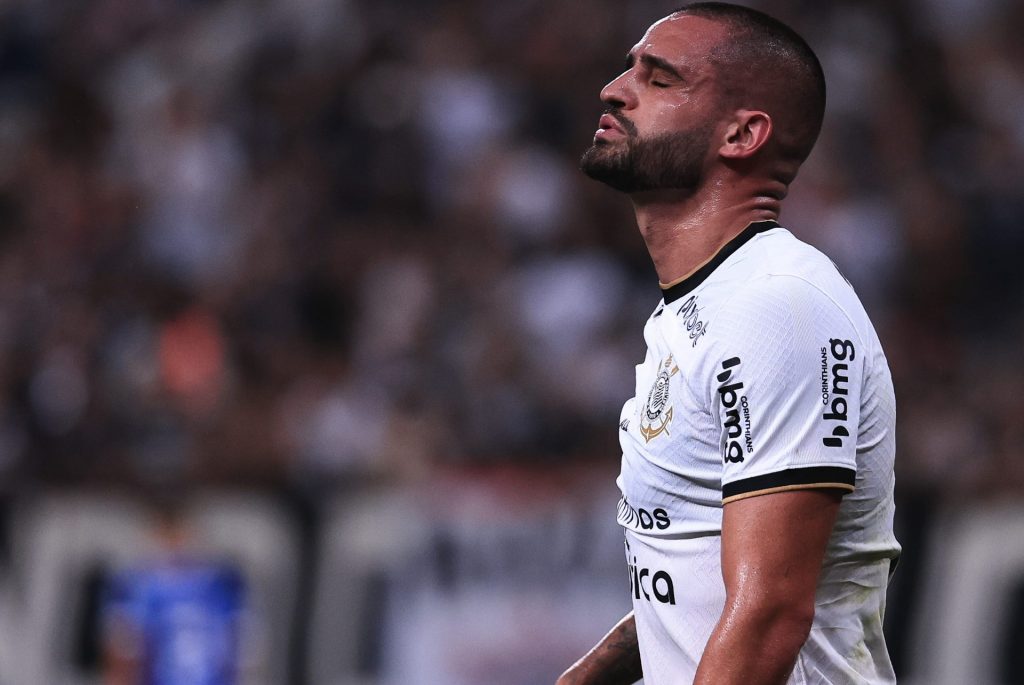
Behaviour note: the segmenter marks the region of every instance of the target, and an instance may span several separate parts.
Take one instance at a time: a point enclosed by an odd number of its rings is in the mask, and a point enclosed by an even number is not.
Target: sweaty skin
[[[726,590],[726,603],[721,617],[706,646],[694,681],[695,685],[784,685],[792,671],[798,654],[808,636],[814,616],[815,592],[827,544],[841,501],[840,491],[824,489],[773,493],[732,501],[724,506],[722,538],[722,569]]]
[[[640,233],[644,239],[661,283],[669,283],[689,275],[750,222],[777,218],[786,189],[773,167],[760,174],[747,173],[772,135],[772,118],[761,111],[737,110],[723,117],[716,93],[714,68],[705,57],[717,42],[726,38],[727,30],[722,24],[694,15],[671,16],[654,24],[629,54],[629,68],[604,87],[600,99],[628,121],[640,137],[652,137],[664,131],[689,130],[698,121],[712,126],[711,142],[701,162],[702,181],[698,188],[656,190],[631,194]],[[609,153],[628,143],[624,134],[603,133],[600,128],[594,142]],[[660,64],[670,65],[679,77],[668,74]]]
[[[809,632],[814,613],[814,596],[825,548],[841,501],[838,490],[803,490],[762,495],[732,502],[724,506],[722,565],[727,597],[722,616],[707,645],[693,685],[780,685],[786,682]],[[620,621],[595,647],[559,678],[555,685],[631,685],[643,677],[633,612]]]

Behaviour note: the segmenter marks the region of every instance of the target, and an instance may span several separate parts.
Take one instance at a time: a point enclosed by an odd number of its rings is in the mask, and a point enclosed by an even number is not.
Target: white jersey
[[[622,459],[618,521],[626,530],[627,560],[646,685],[675,685],[692,681],[707,642],[724,608],[725,592],[720,559],[723,503],[747,497],[792,489],[833,488],[846,491],[827,549],[817,592],[813,626],[789,682],[795,684],[895,683],[882,632],[886,585],[900,548],[892,532],[895,399],[888,366],[875,332],[856,294],[828,258],[770,220],[751,224],[692,275],[664,290],[662,300],[645,326],[646,360],[636,368],[636,395],[624,405],[620,423]]]

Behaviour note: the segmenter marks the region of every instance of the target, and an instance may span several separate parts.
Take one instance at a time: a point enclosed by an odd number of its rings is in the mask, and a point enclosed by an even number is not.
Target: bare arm
[[[814,598],[826,547],[842,497],[837,490],[810,489],[761,495],[731,502],[724,506],[722,537],[722,568],[726,591],[726,603],[721,617],[707,644],[693,685],[775,685],[786,683],[810,630],[814,615]]]
[[[122,617],[109,620],[103,647],[103,685],[131,685],[142,681],[142,667],[141,662],[142,640],[137,627]]]
[[[631,685],[642,677],[642,671],[634,617],[631,611],[589,652],[568,670],[557,680],[556,685]]]

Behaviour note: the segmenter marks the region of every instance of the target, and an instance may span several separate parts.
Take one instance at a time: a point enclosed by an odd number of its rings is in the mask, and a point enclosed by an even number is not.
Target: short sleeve
[[[761,494],[795,489],[830,488],[853,491],[856,473],[856,441],[863,370],[863,354],[855,326],[835,299],[802,278],[782,275],[760,277],[729,300],[712,323],[714,368],[708,369],[710,401],[720,429],[723,503]]]

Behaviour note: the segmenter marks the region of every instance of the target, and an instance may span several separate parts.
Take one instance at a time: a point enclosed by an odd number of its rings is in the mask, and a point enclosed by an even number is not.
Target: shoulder
[[[830,315],[848,319],[851,324],[865,316],[857,295],[829,257],[814,247],[798,239],[785,229],[779,228],[756,237],[741,256],[730,284],[729,292],[721,299],[720,314],[725,317],[736,316],[748,318],[757,325],[816,315]]]
[[[823,290],[838,289],[845,291],[852,290],[848,282],[835,265],[831,258],[815,247],[799,239],[786,229],[781,227],[760,235],[752,240],[746,255],[748,263],[746,270],[750,278],[773,276],[781,277],[786,276],[802,280]]]

